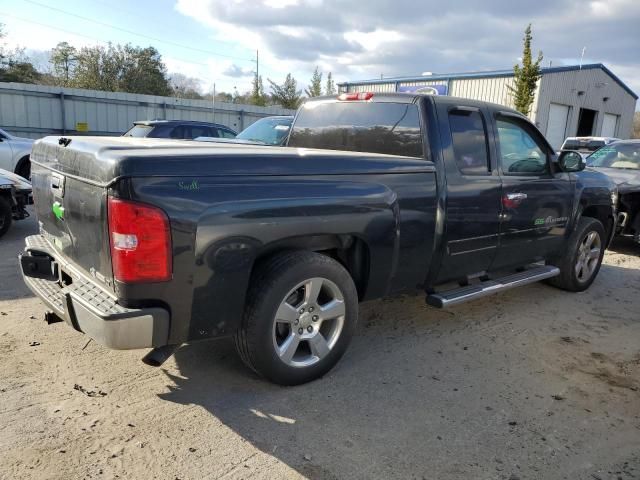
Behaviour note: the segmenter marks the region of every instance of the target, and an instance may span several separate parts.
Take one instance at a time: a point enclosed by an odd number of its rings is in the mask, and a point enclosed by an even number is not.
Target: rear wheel
[[[351,276],[340,263],[326,256],[311,252],[289,252],[274,256],[258,268],[249,291],[247,305],[242,324],[236,335],[236,347],[244,362],[252,369],[273,382],[285,385],[295,385],[311,381],[327,373],[338,361],[346,350],[356,326],[358,307],[357,292]]]
[[[0,196],[0,238],[9,230],[12,222],[12,211],[11,206],[6,198]]]
[[[31,175],[31,165],[29,155],[21,159],[18,164],[16,169],[16,173],[26,179],[30,181]]]
[[[588,217],[582,217],[570,238],[567,252],[563,257],[554,263],[561,271],[560,275],[549,280],[550,284],[569,291],[577,292],[586,290],[593,282],[600,268],[605,248],[605,241],[606,235],[602,223],[596,219]]]

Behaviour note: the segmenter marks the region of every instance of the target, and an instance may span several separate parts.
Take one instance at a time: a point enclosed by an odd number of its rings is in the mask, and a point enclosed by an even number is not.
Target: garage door
[[[616,131],[618,120],[618,115],[608,114],[605,113],[603,117],[603,122],[601,132],[602,137],[616,137]]]
[[[566,132],[569,109],[569,106],[552,103],[550,105],[549,115],[546,133],[546,137],[553,147],[555,149],[559,149],[564,141]]]

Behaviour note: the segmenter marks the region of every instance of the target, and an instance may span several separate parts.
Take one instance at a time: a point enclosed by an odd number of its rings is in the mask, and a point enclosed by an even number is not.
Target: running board
[[[467,286],[438,293],[431,294],[426,297],[426,301],[428,305],[438,308],[444,308],[455,305],[503,291],[536,282],[559,275],[560,271],[557,267],[551,266],[540,266],[494,280],[488,280],[475,285]]]

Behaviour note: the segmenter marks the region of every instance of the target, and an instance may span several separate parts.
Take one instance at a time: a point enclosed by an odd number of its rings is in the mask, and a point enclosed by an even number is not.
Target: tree
[[[108,91],[116,91],[155,95],[169,96],[172,92],[166,72],[166,68],[157,50],[153,47],[142,48],[133,46],[129,44],[123,46],[110,44],[106,47],[102,46],[84,47],[78,53],[76,66],[71,84],[75,87]]]
[[[313,97],[317,97],[322,95],[322,73],[318,71],[318,67],[316,67],[310,81],[309,88],[305,90],[306,95],[311,98]]]
[[[174,96],[178,98],[193,99],[200,99],[204,98],[200,93],[200,82],[197,78],[189,77],[180,73],[173,73],[170,78],[170,84],[172,88]]]
[[[515,81],[513,87],[509,86],[509,90],[513,96],[514,104],[516,109],[525,115],[529,114],[534,98],[537,83],[541,76],[540,69],[540,64],[543,58],[542,52],[539,52],[535,62],[532,61],[531,44],[532,38],[530,23],[525,30],[525,34],[523,40],[524,44],[522,60],[522,67],[517,64],[514,67],[514,77]]]
[[[252,83],[252,89],[251,96],[249,100],[251,104],[259,106],[265,106],[267,98],[266,97],[263,84],[262,77],[255,74]]]
[[[301,90],[297,90],[297,81],[292,76],[290,72],[282,85],[278,85],[270,79],[268,79],[270,86],[274,103],[279,104],[284,108],[293,109],[297,109],[301,102]]]
[[[325,95],[334,95],[336,92],[335,88],[335,84],[332,77],[332,73],[330,71],[327,76],[326,84],[325,89]]]
[[[10,50],[6,49],[4,45],[0,44],[0,81],[5,82],[37,83],[41,76],[34,66],[24,54],[24,48],[17,48]],[[4,25],[0,23],[0,41],[7,35],[3,32]]]
[[[153,47],[139,48],[128,44],[123,47],[118,47],[119,53],[122,58],[123,68],[121,74],[121,78],[119,87],[120,91],[145,94],[167,96],[172,95],[172,90],[168,80],[166,67],[162,61],[160,53]]]
[[[57,79],[57,83],[63,86],[70,86],[71,80],[74,74],[74,69],[78,61],[77,56],[77,49],[66,42],[60,42],[52,49],[50,59],[49,61],[52,66],[53,74]]]

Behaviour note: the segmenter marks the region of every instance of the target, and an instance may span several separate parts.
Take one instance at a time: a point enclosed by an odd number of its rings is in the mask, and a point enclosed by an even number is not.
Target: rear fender
[[[397,255],[399,236],[397,199],[394,192],[381,184],[334,180],[296,180],[276,182],[272,180],[252,190],[258,199],[240,201],[236,198],[227,202],[221,202],[207,209],[198,220],[197,226],[193,283],[194,287],[189,338],[194,339],[233,333],[244,312],[245,295],[256,259],[280,250],[294,247],[321,250],[333,247],[354,237],[361,239],[368,247],[370,258],[369,277],[366,281],[368,295],[383,296],[393,274]],[[229,185],[219,185],[219,189],[228,189]],[[303,189],[305,196],[299,195]],[[225,196],[220,190],[218,195]]]

